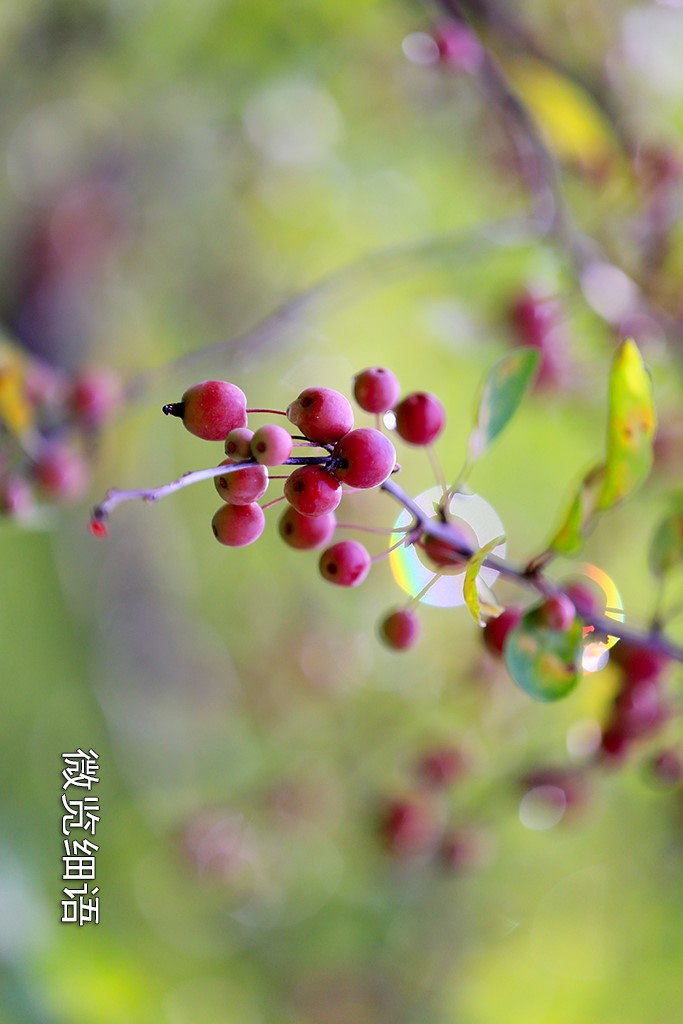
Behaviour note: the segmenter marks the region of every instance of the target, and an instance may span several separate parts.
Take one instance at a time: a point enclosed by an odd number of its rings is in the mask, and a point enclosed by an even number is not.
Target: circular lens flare
[[[579,573],[595,584],[603,593],[605,597],[605,616],[619,622],[623,622],[625,618],[623,603],[620,593],[614,581],[604,570],[590,563],[582,563],[579,567]],[[582,662],[583,672],[592,673],[602,670],[609,660],[609,651],[618,641],[618,637],[609,635],[604,639],[591,640],[590,637],[595,628],[587,625],[582,632],[586,639]]]
[[[463,586],[464,570],[438,573],[426,563],[412,544],[407,548],[402,546],[392,551],[389,557],[392,573],[399,586],[412,597],[416,597],[431,582],[430,589],[419,599],[422,603],[437,607],[454,607],[464,604]],[[471,531],[479,547],[504,534],[504,527],[498,515],[491,505],[478,495],[458,493],[451,498],[448,508],[450,515],[461,521],[458,525],[467,532]],[[428,489],[414,499],[419,508],[430,516],[434,514],[434,506],[442,500],[443,492],[439,486]],[[495,570],[483,569],[479,577],[489,588],[500,574]],[[412,522],[412,516],[407,510],[403,510],[396,521],[394,529],[398,531]],[[505,557],[506,545],[504,541],[494,549],[493,554],[499,557]]]

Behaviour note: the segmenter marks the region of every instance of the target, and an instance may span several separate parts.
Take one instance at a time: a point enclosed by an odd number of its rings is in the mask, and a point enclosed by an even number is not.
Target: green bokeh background
[[[567,761],[566,733],[577,720],[600,715],[613,683],[609,668],[559,706],[535,705],[483,657],[477,628],[464,609],[425,609],[422,646],[401,658],[382,649],[373,636],[375,620],[402,597],[384,563],[358,591],[336,591],[317,577],[315,557],[283,548],[273,521],[257,546],[238,551],[217,548],[208,526],[217,502],[210,483],[151,507],[127,505],[115,514],[106,543],[88,536],[88,507],[111,486],[150,486],[218,460],[219,452],[159,415],[159,407],[205,376],[235,380],[253,405],[283,407],[310,383],[349,391],[352,374],[368,364],[390,364],[406,388],[437,391],[449,413],[449,429],[437,448],[449,477],[461,464],[481,374],[511,344],[503,313],[514,291],[532,278],[557,289],[565,304],[576,372],[565,392],[533,395],[471,480],[505,522],[511,556],[520,560],[541,549],[579,476],[602,451],[611,340],[555,252],[540,243],[503,247],[481,243],[477,226],[519,212],[524,198],[505,159],[505,135],[469,77],[412,65],[400,51],[405,35],[429,28],[424,8],[395,0],[261,3],[172,0],[7,0],[0,7],[1,252],[10,280],[21,229],[63,184],[107,160],[122,168],[129,211],[128,236],[91,287],[85,362],[108,362],[129,376],[154,370],[102,440],[88,503],[48,513],[39,529],[1,523],[0,655],[3,683],[0,831],[0,1023],[221,1024],[516,1024],[679,1024],[683,1002],[681,798],[655,789],[639,763],[598,779],[585,812],[542,832],[520,822],[518,775],[532,764]],[[449,819],[485,829],[493,855],[480,872],[459,875],[386,857],[375,837],[377,804],[386,795],[413,792],[416,754],[441,741],[463,743],[475,754],[473,777],[446,800]],[[82,746],[100,752],[100,926],[61,926],[61,753]],[[647,541],[665,492],[680,481],[680,466],[659,471],[636,498],[598,528],[585,553],[618,581],[629,621],[644,621],[656,599],[646,568]],[[589,3],[539,0],[518,6],[563,59],[589,69],[619,49],[633,18],[656,5],[611,2],[598,15]],[[581,223],[618,242],[639,198],[627,175],[602,185],[568,167],[566,185]],[[646,136],[676,138],[683,95],[661,93],[624,60],[617,78],[623,115]],[[193,865],[182,836],[207,813],[238,832],[249,854],[226,878]],[[662,408],[681,406],[678,370],[663,342],[646,353]],[[390,526],[396,510],[379,494],[348,502],[348,514]],[[422,452],[402,452],[405,487],[414,494],[434,484]],[[288,318],[231,345],[289,296],[303,290],[307,298]],[[220,341],[189,364],[173,361]]]

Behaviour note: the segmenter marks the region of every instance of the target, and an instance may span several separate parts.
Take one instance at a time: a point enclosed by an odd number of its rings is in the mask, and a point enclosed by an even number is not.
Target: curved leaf
[[[476,622],[480,625],[484,624],[482,611],[490,618],[499,616],[503,610],[493,599],[487,587],[480,595],[479,589],[478,576],[483,561],[494,549],[504,542],[505,537],[501,536],[492,540],[475,552],[469,560],[467,565],[463,587],[464,598],[468,608]]]
[[[567,631],[551,630],[540,621],[539,605],[526,612],[518,625],[508,636],[504,651],[505,663],[513,679],[528,695],[540,701],[551,702],[566,696],[576,687],[582,674],[583,633],[581,621],[577,618]]]
[[[469,438],[469,456],[472,461],[480,459],[494,439],[502,432],[518,408],[526,390],[533,378],[538,365],[539,351],[530,347],[520,347],[503,357],[491,368],[484,381],[475,412],[475,426]]]
[[[562,554],[574,554],[580,550],[587,534],[595,518],[597,501],[604,480],[605,468],[602,464],[592,468],[583,479],[562,524],[548,545],[549,549]]]
[[[614,358],[610,380],[607,452],[604,481],[597,503],[597,510],[606,510],[621,501],[647,477],[652,463],[652,445],[655,432],[656,420],[651,379],[634,340],[627,340],[621,345]]]

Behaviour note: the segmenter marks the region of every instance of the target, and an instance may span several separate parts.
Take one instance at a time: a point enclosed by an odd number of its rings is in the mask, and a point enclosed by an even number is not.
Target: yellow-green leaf
[[[596,509],[597,499],[603,484],[605,466],[599,465],[591,469],[583,479],[563,521],[561,526],[553,537],[548,546],[553,551],[567,555],[574,554],[579,551],[596,515]]]
[[[539,701],[552,702],[568,695],[576,686],[582,674],[583,632],[581,621],[577,618],[567,631],[551,630],[541,621],[540,604],[526,612],[519,624],[507,637],[504,652],[505,663],[514,681],[528,694]]]
[[[626,340],[620,347],[615,356],[612,367],[609,391],[609,413],[605,475],[596,508],[604,511],[618,503],[643,482],[650,470],[652,462],[652,448],[656,424],[652,381],[634,340]]]
[[[484,624],[484,615],[489,618],[496,617],[504,610],[492,599],[487,587],[479,592],[478,576],[483,562],[488,555],[506,539],[503,535],[489,542],[473,554],[467,564],[463,589],[464,598],[468,608],[476,622],[480,625]]]
[[[501,433],[516,411],[528,386],[533,378],[538,364],[539,354],[537,350],[530,347],[519,347],[498,361],[489,372],[484,381],[475,412],[475,426],[469,438],[469,456],[472,462],[481,457],[495,438]]]

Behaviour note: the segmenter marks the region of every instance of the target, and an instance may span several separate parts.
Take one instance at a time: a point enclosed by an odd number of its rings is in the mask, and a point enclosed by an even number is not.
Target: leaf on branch
[[[680,495],[678,501],[679,507],[660,522],[654,534],[649,551],[649,563],[652,573],[660,578],[665,576],[683,562],[683,495]]]
[[[567,696],[578,684],[582,674],[583,634],[582,623],[578,617],[566,631],[550,629],[539,620],[540,604],[525,613],[519,624],[508,636],[504,651],[505,663],[513,679],[528,695],[540,701],[551,702]]]
[[[600,169],[608,162],[612,162],[618,153],[613,130],[588,93],[577,84],[541,62],[526,57],[508,66],[507,71],[511,81],[541,127],[551,148],[559,158],[585,168]]]
[[[605,470],[603,464],[592,468],[584,477],[570,506],[562,524],[551,540],[548,546],[550,550],[568,555],[577,553],[581,548],[586,536],[594,521],[597,510],[597,500],[603,485]]]
[[[24,382],[24,374],[21,360],[10,349],[0,345],[0,423],[4,424],[8,430],[16,436],[21,436],[31,427],[33,419],[31,407],[25,395]]]
[[[489,589],[478,578],[482,563],[489,554],[505,540],[505,536],[500,536],[489,542],[473,554],[467,565],[463,589],[464,598],[468,608],[476,622],[480,625],[484,625],[485,617],[490,618],[498,617],[504,609],[498,605]]]
[[[609,390],[609,412],[605,476],[596,509],[602,511],[613,507],[643,482],[651,468],[656,420],[651,379],[634,340],[627,340],[619,348],[613,362]]]
[[[520,347],[498,361],[487,374],[478,401],[475,413],[475,426],[469,438],[469,456],[472,461],[480,459],[494,439],[502,432],[516,411],[537,369],[539,354],[536,349],[529,347]]]

